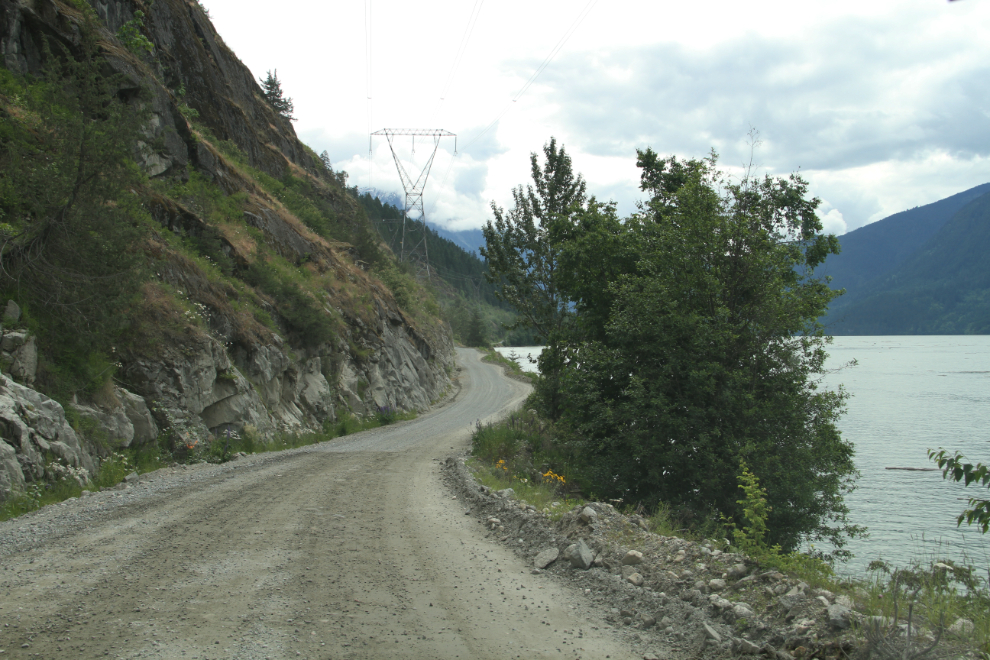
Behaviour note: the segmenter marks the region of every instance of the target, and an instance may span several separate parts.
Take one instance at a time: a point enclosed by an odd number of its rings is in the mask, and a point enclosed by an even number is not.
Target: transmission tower
[[[386,128],[375,132],[371,135],[385,135],[396,165],[405,192],[400,249],[400,260],[415,263],[425,270],[427,278],[431,280],[427,240],[428,233],[423,198],[423,193],[441,138],[446,137],[455,137],[455,155],[456,153],[456,135],[443,129],[392,129]],[[397,153],[394,139],[398,136],[412,136],[412,152],[415,156],[415,137],[432,137],[434,146],[426,163],[415,181],[411,178]],[[412,216],[418,213],[418,219]]]

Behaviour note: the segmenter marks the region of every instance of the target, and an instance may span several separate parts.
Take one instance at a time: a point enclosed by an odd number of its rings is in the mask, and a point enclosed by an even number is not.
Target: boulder
[[[3,324],[15,324],[19,322],[21,317],[21,311],[18,305],[12,300],[8,300],[3,313]]]
[[[149,408],[143,398],[122,388],[117,388],[117,394],[123,405],[124,414],[131,423],[133,428],[133,444],[141,445],[153,442],[158,439],[159,431]]]
[[[644,581],[644,577],[638,572],[634,572],[625,579],[631,584],[638,587],[643,585]]]
[[[585,570],[591,567],[594,560],[594,554],[582,538],[576,543],[571,545],[566,548],[563,554],[564,558],[570,562],[573,567]]]
[[[554,547],[545,550],[539,553],[534,560],[534,564],[537,569],[544,569],[555,561],[559,556],[559,549]]]
[[[107,409],[93,405],[71,404],[74,410],[82,417],[89,420],[96,425],[97,433],[113,447],[118,448],[125,448],[130,447],[135,435],[134,427],[124,410],[123,406],[112,409]]]
[[[579,515],[579,519],[586,524],[595,524],[598,520],[598,515],[596,511],[590,507],[584,507]]]
[[[712,640],[717,644],[721,644],[722,640],[721,635],[717,632],[707,623],[702,623],[703,631],[706,638]]]
[[[38,355],[35,338],[34,336],[30,336],[17,348],[12,353],[12,363],[10,369],[10,373],[16,378],[22,382],[28,384],[33,384],[36,378],[38,363]]]
[[[827,607],[827,613],[829,626],[834,630],[845,630],[849,628],[851,624],[851,610],[843,605],[839,604],[834,604]]]
[[[24,478],[20,463],[18,462],[15,449],[0,439],[0,503],[14,493],[23,491],[25,484]]]
[[[708,589],[713,592],[720,592],[726,589],[727,585],[726,581],[719,578],[709,580],[708,585]]]
[[[949,632],[959,635],[971,635],[975,628],[974,624],[971,620],[963,618],[958,619],[948,628]]]
[[[728,578],[731,579],[736,580],[740,579],[744,577],[748,574],[748,570],[745,564],[741,563],[737,563],[730,568],[728,572]]]
[[[642,552],[634,550],[629,550],[625,555],[621,561],[621,565],[640,565],[643,561],[643,556]]]

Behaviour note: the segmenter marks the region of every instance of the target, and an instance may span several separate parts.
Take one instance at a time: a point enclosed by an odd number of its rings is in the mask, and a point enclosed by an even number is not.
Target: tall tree
[[[515,307],[520,315],[519,323],[531,327],[546,347],[538,360],[541,377],[537,385],[537,394],[546,415],[556,420],[560,409],[559,376],[564,364],[563,347],[566,322],[571,315],[568,298],[561,292],[559,263],[561,247],[576,214],[583,210],[586,200],[586,184],[582,177],[574,174],[571,160],[563,147],[557,148],[556,140],[552,137],[543,149],[545,164],[541,167],[537,153],[531,153],[531,174],[533,183],[525,188],[519,186],[512,190],[514,205],[508,212],[492,203],[494,222],[488,221],[483,228],[487,246],[480,251],[488,263],[488,280],[496,284],[498,297]]]
[[[294,111],[294,105],[291,97],[285,98],[281,85],[281,81],[277,78],[277,68],[274,72],[269,70],[265,79],[258,78],[264,93],[265,99],[272,108],[280,115],[291,120],[296,120],[292,115]]]
[[[638,214],[622,223],[593,207],[575,223],[562,260],[570,270],[563,295],[573,299],[580,314],[597,322],[580,325],[573,346],[579,359],[569,361],[563,374],[564,420],[585,440],[584,457],[600,494],[652,505],[659,501],[683,506],[705,516],[721,513],[741,519],[735,477],[742,460],[768,489],[770,542],[793,550],[802,539],[827,539],[840,547],[845,535],[859,531],[846,523],[842,495],[851,488],[855,471],[850,443],[843,441],[835,424],[843,408],[844,393],[818,390],[827,341],[817,320],[836,293],[813,271],[839,247],[835,237],[822,235],[816,199],[807,199],[807,184],[801,179],[748,178],[733,185],[718,171],[715,156],[687,162],[660,158],[650,150],[639,153],[643,189],[652,195]]]

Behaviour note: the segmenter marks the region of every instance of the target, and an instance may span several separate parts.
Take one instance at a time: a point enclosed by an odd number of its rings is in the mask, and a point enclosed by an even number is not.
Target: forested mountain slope
[[[829,267],[834,275],[833,286],[847,282],[847,294],[833,302],[826,320],[829,333],[841,335],[929,334],[990,334],[990,192],[989,183],[931,205],[906,212],[877,223],[885,223],[870,234],[860,235],[848,241],[843,237],[843,251],[852,246],[852,254],[846,262],[836,261],[844,270],[831,263]],[[864,276],[871,268],[864,267],[871,254],[878,265],[871,270],[883,272],[870,281]],[[911,250],[917,239],[930,232],[932,236]],[[876,243],[867,243],[863,236],[872,236]],[[955,207],[960,207],[943,220],[944,216]],[[872,229],[872,225],[850,235]]]
[[[886,274],[908,259],[927,241],[957,212],[974,199],[990,191],[990,182],[930,204],[903,211],[840,236],[841,254],[828,258],[824,272],[832,277],[832,288],[845,288],[851,293],[857,291],[876,278]]]

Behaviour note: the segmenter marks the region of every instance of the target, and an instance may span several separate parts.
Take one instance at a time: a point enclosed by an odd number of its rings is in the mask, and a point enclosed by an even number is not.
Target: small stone
[[[598,515],[596,511],[590,507],[584,507],[579,515],[580,520],[584,523],[589,525],[596,523],[598,519]]]
[[[514,489],[510,488],[500,490],[495,493],[500,497],[507,499],[514,497],[515,495]]]
[[[755,615],[755,613],[751,607],[746,603],[740,602],[733,605],[732,611],[736,618],[744,618],[751,621]]]
[[[727,586],[726,580],[716,578],[709,580],[708,585],[709,590],[713,592],[720,592],[724,590]]]
[[[129,484],[135,483],[139,481],[139,476],[137,472],[133,472],[124,477],[124,481]]]
[[[594,554],[582,538],[579,542],[568,546],[564,553],[564,558],[570,562],[573,567],[586,570],[590,567],[594,559]]]
[[[754,655],[759,653],[761,649],[760,646],[749,640],[738,638],[733,640],[733,649],[736,653],[748,655]]]
[[[705,635],[707,639],[711,639],[713,641],[717,644],[721,644],[722,639],[718,632],[713,629],[708,623],[703,623],[703,630]]]
[[[684,550],[679,550],[672,560],[675,563],[680,563],[684,561],[686,556]]]
[[[967,635],[972,633],[975,628],[974,624],[971,620],[963,618],[959,618],[947,629],[952,633],[960,635]]]
[[[728,578],[736,580],[740,579],[746,576],[748,572],[748,570],[745,564],[737,563],[730,568],[728,572]]]
[[[639,587],[644,583],[644,579],[642,575],[638,573],[633,573],[625,579],[629,582],[635,586]]]
[[[619,612],[620,616],[624,618],[632,617],[636,614],[635,610],[629,609],[621,609]]]
[[[643,561],[643,556],[642,552],[634,550],[629,550],[625,555],[621,561],[621,565],[640,565]]]
[[[12,300],[9,299],[3,314],[3,323],[15,323],[19,322],[21,315],[21,311],[18,305]]]
[[[843,594],[836,597],[834,603],[842,605],[848,608],[852,609],[854,605],[853,600],[848,596]]]
[[[640,616],[641,622],[641,626],[644,628],[649,628],[655,625],[657,621],[656,621],[655,617],[645,614]]]
[[[827,613],[830,627],[835,630],[844,630],[850,627],[850,609],[840,604],[834,604],[827,607]]]
[[[643,660],[660,660],[660,658],[656,655],[652,653],[647,653],[643,655]]]
[[[559,549],[555,547],[541,551],[536,557],[534,561],[535,568],[544,569],[555,561],[559,556]]]
[[[502,524],[501,523],[500,519],[494,517],[490,517],[486,520],[489,524],[497,526],[497,525]]]
[[[604,557],[602,554],[598,554],[595,558],[593,562],[593,566],[598,567],[602,567],[604,564]]]

